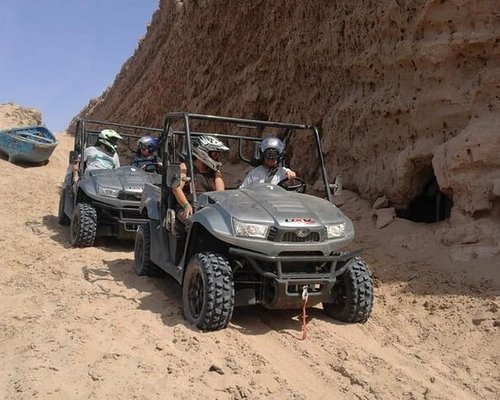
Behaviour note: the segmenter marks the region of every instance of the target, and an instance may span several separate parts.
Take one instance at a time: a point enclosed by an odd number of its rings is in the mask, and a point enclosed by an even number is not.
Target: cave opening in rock
[[[416,222],[433,223],[441,221],[449,218],[453,202],[451,198],[441,191],[433,172],[433,170],[431,175],[423,185],[422,191],[411,202],[408,208],[400,209],[396,210],[396,215],[401,218],[407,219]]]

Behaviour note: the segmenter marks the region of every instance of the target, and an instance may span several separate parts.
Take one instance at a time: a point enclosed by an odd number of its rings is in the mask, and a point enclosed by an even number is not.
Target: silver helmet
[[[282,141],[278,138],[274,137],[268,137],[263,140],[260,145],[260,150],[263,158],[266,158],[275,160],[279,160],[283,155],[284,149],[284,145]]]
[[[138,141],[137,149],[137,153],[140,153],[140,150],[144,149],[148,149],[148,151],[152,153],[158,150],[158,140],[156,137],[150,136],[142,136]]]
[[[214,171],[218,171],[222,164],[219,160],[212,158],[215,154],[210,154],[213,152],[229,151],[228,147],[224,145],[224,143],[215,137],[207,135],[203,135],[198,137],[193,140],[192,145],[193,145],[192,149],[193,155]]]

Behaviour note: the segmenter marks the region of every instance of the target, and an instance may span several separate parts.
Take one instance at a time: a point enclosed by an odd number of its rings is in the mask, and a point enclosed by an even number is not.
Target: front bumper
[[[233,256],[244,258],[248,263],[259,275],[272,281],[274,288],[274,294],[272,299],[263,303],[264,307],[275,309],[288,309],[297,308],[302,305],[302,290],[304,286],[308,286],[308,306],[313,306],[321,302],[327,302],[331,300],[331,292],[338,276],[343,274],[348,265],[347,261],[357,256],[362,253],[362,249],[357,250],[347,253],[326,256],[318,255],[285,255],[271,256],[244,249],[234,248],[229,248],[229,254]],[[318,263],[328,263],[328,272],[293,272],[285,271],[283,267],[283,263],[297,263],[295,264],[316,262]],[[258,261],[274,264],[273,272],[264,269],[259,265]]]
[[[139,204],[125,204],[119,207],[100,202],[94,201],[93,204],[98,211],[98,234],[101,236],[112,236],[117,237],[120,239],[134,239],[138,226],[149,221],[139,212]]]

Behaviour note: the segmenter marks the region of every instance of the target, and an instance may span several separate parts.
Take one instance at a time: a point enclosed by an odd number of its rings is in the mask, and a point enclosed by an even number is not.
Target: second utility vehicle
[[[100,121],[82,119],[77,122],[74,150],[70,152],[68,166],[60,195],[58,217],[59,223],[70,226],[70,242],[75,247],[88,247],[93,245],[96,236],[112,236],[121,239],[133,240],[138,226],[146,221],[139,211],[141,194],[145,183],[160,184],[161,180],[161,175],[157,173],[157,165],[149,165],[144,169],[128,165],[133,151],[130,145],[145,135],[159,135],[161,129],[144,127]],[[86,171],[86,166],[84,162],[79,162],[83,155],[86,148],[95,144],[102,129],[117,129],[122,139],[118,151],[121,167],[114,169],[105,169]],[[73,183],[73,165],[79,163],[78,181]]]

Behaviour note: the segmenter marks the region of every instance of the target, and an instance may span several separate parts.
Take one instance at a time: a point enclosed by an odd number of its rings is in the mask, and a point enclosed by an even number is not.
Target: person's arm
[[[114,168],[119,168],[120,166],[120,162],[119,157],[117,152],[115,152],[113,156],[113,158],[115,166]]]
[[[215,191],[221,191],[225,190],[225,184],[223,180],[222,175],[220,171],[216,171],[214,181]]]
[[[187,168],[185,163],[180,163],[181,180],[180,185],[172,190],[173,193],[178,203],[184,210],[182,214],[183,218],[188,219],[192,215],[193,211],[191,204],[189,203],[183,190],[184,185],[186,184]]]
[[[76,183],[79,179],[80,173],[80,169],[81,157],[79,154],[78,157],[76,161],[74,163],[72,167],[72,177],[73,183]]]

